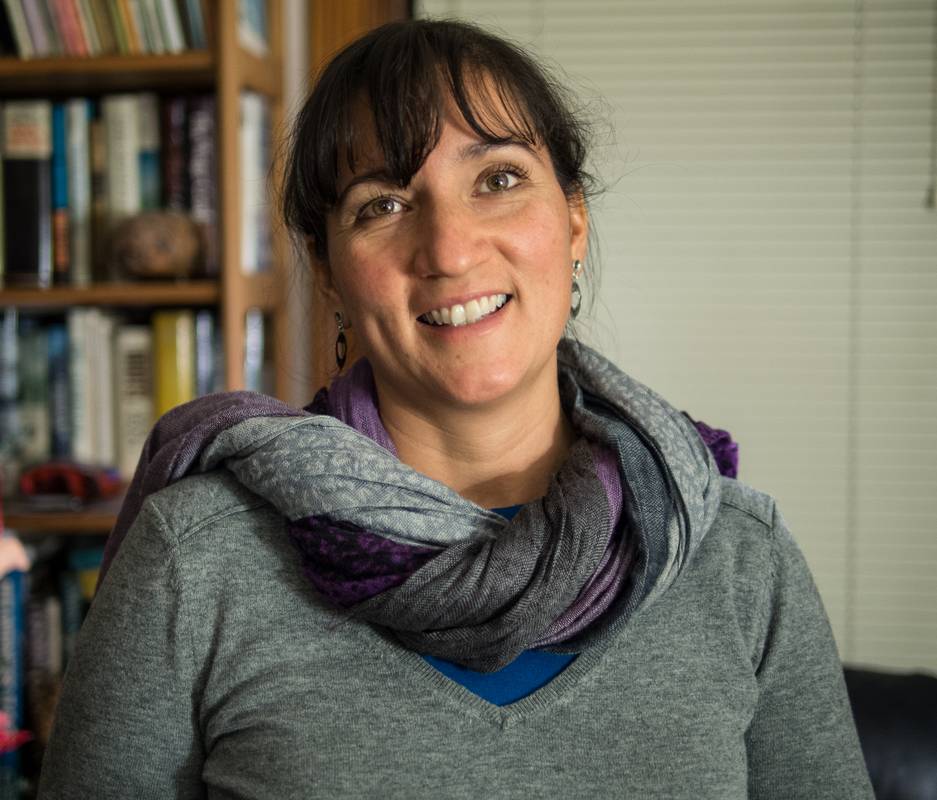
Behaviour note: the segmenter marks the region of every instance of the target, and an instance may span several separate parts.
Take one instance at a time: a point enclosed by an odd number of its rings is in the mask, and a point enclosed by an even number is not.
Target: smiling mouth
[[[501,310],[511,299],[513,295],[505,294],[496,294],[474,299],[464,304],[456,304],[450,307],[434,309],[418,317],[419,322],[430,325],[458,327],[473,324]]]

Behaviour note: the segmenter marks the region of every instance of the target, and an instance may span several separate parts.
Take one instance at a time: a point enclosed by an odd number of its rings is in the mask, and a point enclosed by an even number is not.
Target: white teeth
[[[460,326],[473,323],[496,311],[507,302],[508,295],[502,293],[473,299],[464,304],[456,304],[449,308],[443,308],[435,309],[424,314],[420,319],[439,325],[445,325]]]
[[[477,300],[474,299],[465,304],[465,314],[466,322],[470,324],[476,322],[481,318],[482,314],[480,306]]]

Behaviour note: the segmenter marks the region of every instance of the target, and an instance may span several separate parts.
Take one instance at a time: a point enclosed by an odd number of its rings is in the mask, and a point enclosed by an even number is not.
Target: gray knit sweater
[[[627,798],[863,800],[872,798],[831,632],[808,568],[769,497],[725,478],[716,520],[690,563],[664,595],[578,659],[549,684],[513,705],[498,708],[475,696],[378,632],[322,605],[302,575],[281,514],[223,470],[184,479],[150,497],[126,538],[90,611],[69,668],[42,774],[41,798],[447,798],[614,797]]]

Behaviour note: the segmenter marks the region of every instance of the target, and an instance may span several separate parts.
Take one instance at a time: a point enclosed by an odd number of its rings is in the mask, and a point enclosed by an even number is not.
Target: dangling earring
[[[578,281],[582,268],[582,263],[578,258],[573,261],[573,268],[572,295],[570,313],[571,319],[576,319],[580,311],[582,294]]]
[[[338,328],[338,334],[335,343],[335,358],[338,369],[341,370],[346,362],[347,352],[347,340],[344,332],[345,326],[341,312],[335,312],[335,318]]]

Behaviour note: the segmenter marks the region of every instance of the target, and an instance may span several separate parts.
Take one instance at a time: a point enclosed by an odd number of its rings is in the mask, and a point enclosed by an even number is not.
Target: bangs
[[[380,165],[400,187],[408,185],[439,141],[445,114],[454,107],[481,141],[491,145],[518,141],[548,149],[558,181],[568,196],[581,189],[585,149],[581,126],[569,112],[564,91],[519,47],[468,24],[442,21],[414,21],[390,24],[369,33],[340,52],[326,67],[293,126],[287,163],[283,210],[288,226],[313,241],[318,258],[326,257],[325,216],[337,204],[342,163],[353,173],[367,149],[378,148],[384,163]]]

